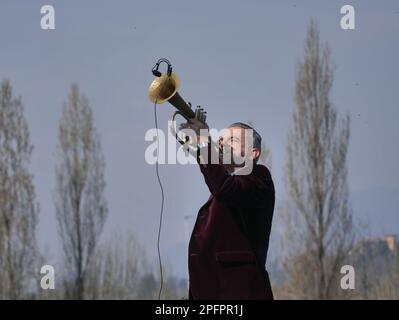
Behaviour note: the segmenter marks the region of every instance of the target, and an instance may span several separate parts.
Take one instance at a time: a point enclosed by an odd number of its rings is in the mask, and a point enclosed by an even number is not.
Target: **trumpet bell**
[[[148,95],[151,102],[159,104],[166,102],[174,96],[178,90],[180,85],[180,81],[175,72],[170,75],[164,74],[160,77],[154,79],[149,88]]]

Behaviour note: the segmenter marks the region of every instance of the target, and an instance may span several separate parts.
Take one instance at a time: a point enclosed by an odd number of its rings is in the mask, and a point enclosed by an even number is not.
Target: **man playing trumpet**
[[[202,174],[211,194],[208,200],[199,210],[194,228],[190,239],[188,263],[189,267],[189,299],[273,299],[271,287],[268,274],[265,268],[275,201],[275,191],[273,181],[269,170],[263,165],[257,163],[261,152],[261,136],[251,127],[243,123],[234,123],[225,129],[216,148],[219,152],[217,161],[210,161],[215,158],[212,155],[214,144],[210,138],[207,124],[193,118],[180,125],[180,129],[190,136],[191,141],[195,141],[197,147],[195,152],[190,151],[196,158]]]

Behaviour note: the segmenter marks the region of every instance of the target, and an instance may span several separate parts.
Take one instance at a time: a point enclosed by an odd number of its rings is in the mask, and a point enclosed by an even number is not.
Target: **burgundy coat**
[[[273,215],[275,199],[274,185],[269,171],[264,165],[254,165],[251,175],[229,175],[220,164],[213,164],[205,166],[200,163],[200,168],[211,194],[210,198],[199,210],[189,245],[189,299],[273,299],[271,287],[265,266]]]

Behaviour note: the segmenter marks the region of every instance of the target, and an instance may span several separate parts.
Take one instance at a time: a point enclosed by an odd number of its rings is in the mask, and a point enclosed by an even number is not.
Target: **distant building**
[[[386,242],[390,251],[396,251],[397,247],[397,239],[396,235],[387,235],[383,237],[382,237]]]
[[[351,254],[355,254],[357,256],[369,256],[367,257],[374,256],[372,257],[384,256],[394,254],[397,250],[398,246],[397,241],[397,236],[392,234],[391,234],[380,237],[370,237],[358,243],[352,251]]]
[[[357,284],[356,288],[362,297],[366,299],[378,297],[378,293],[373,290],[380,287],[384,281],[388,281],[388,283],[393,283],[391,280],[397,271],[399,260],[399,253],[397,240],[397,236],[392,234],[379,237],[370,237],[356,244],[350,255],[350,264],[353,265],[356,271],[357,280]]]
[[[374,274],[375,273],[383,270],[387,271],[388,266],[394,265],[394,261],[398,258],[399,250],[398,251],[397,236],[391,234],[380,237],[370,237],[362,241],[355,245],[354,249],[349,253],[351,261],[355,266],[363,268],[373,269]]]

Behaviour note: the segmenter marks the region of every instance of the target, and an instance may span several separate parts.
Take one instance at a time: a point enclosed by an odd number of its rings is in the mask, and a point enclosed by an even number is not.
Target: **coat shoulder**
[[[261,178],[265,180],[271,180],[272,182],[272,177],[270,172],[268,168],[264,165],[260,164],[256,164],[254,167],[253,174],[260,177]]]

